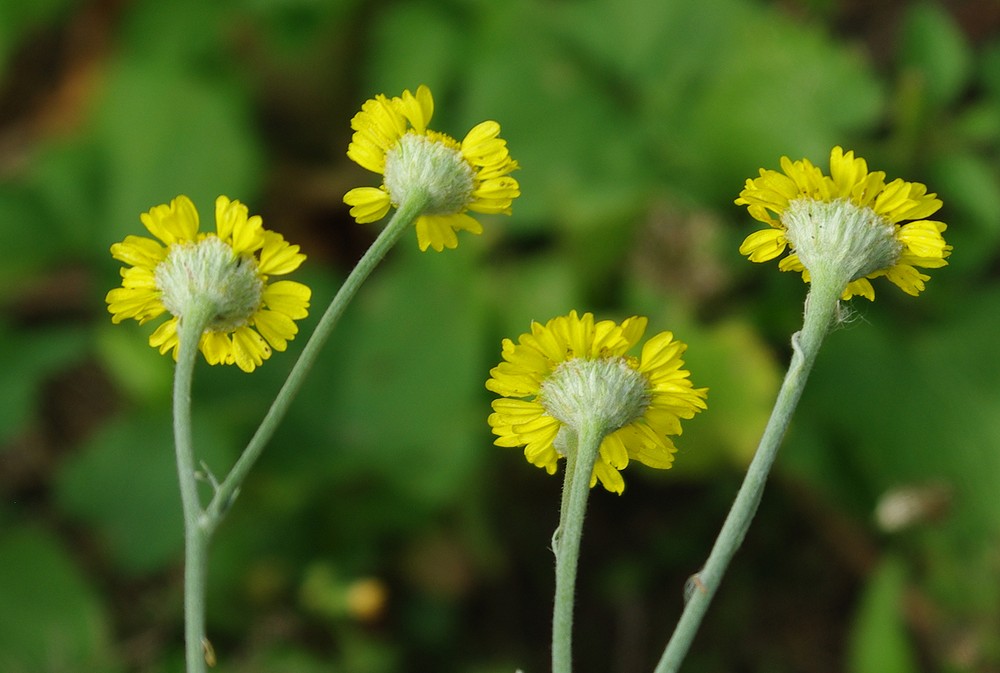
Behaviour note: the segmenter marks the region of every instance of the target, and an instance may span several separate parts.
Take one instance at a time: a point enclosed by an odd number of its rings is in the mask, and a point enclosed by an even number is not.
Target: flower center
[[[781,216],[781,221],[786,229],[786,237],[805,268],[813,275],[833,274],[846,283],[893,266],[898,260],[903,245],[895,238],[896,226],[867,207],[862,207],[843,199],[830,202],[823,202],[808,198],[792,200]]]
[[[559,364],[540,386],[540,402],[548,414],[578,432],[585,423],[597,423],[604,434],[613,432],[642,416],[649,404],[650,398],[647,379],[631,365],[629,360],[623,356],[597,359],[574,358]]]
[[[384,174],[384,184],[394,204],[398,206],[406,201],[415,192],[423,192],[430,196],[423,213],[444,215],[461,212],[470,202],[474,185],[474,172],[472,166],[466,161],[454,140],[442,134],[432,137],[411,132],[404,135],[386,155]]]
[[[200,241],[171,245],[165,259],[154,269],[154,279],[164,305],[173,316],[182,317],[187,309],[196,301],[209,301],[216,309],[208,327],[209,331],[231,331],[245,324],[256,312],[260,306],[264,284],[259,275],[256,261],[251,257],[235,255],[232,248],[215,236],[209,236]]]

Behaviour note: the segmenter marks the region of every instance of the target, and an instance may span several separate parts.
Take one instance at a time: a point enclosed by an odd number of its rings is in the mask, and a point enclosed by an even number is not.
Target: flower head
[[[399,207],[412,198],[427,200],[415,224],[419,246],[422,251],[430,247],[437,251],[458,246],[456,231],[465,230],[477,234],[482,233],[482,225],[466,212],[510,214],[511,202],[520,194],[518,182],[508,175],[519,167],[510,156],[504,140],[499,138],[500,126],[496,121],[485,121],[474,127],[461,142],[428,128],[434,107],[430,90],[422,84],[413,95],[408,89],[399,97],[388,98],[381,94],[365,102],[350,124],[354,132],[347,154],[349,158],[369,170],[384,176],[381,187],[361,187],[350,190],[344,197],[358,223],[370,223],[382,219],[392,206]]]
[[[626,354],[641,340],[648,320],[634,316],[618,324],[609,320],[595,322],[591,312],[579,317],[575,310],[566,316],[554,318],[544,325],[532,322],[530,333],[521,335],[517,344],[506,338],[502,345],[503,362],[493,369],[485,387],[503,397],[492,402],[494,413],[488,418],[498,446],[523,447],[527,461],[553,474],[569,447],[567,433],[578,433],[583,423],[597,423],[604,435],[591,479],[591,487],[598,481],[608,490],[622,494],[625,485],[620,473],[632,459],[661,470],[671,466],[676,449],[669,436],[681,434],[681,419],[688,419],[704,408],[707,389],[694,389],[681,357],[687,346],[665,331],[646,341],[638,358]]]
[[[306,259],[297,246],[289,245],[280,234],[263,229],[261,217],[248,215],[247,206],[221,195],[216,201],[216,233],[199,233],[199,216],[191,200],[182,195],[139,216],[142,222],[155,239],[130,235],[110,248],[114,258],[130,266],[121,269],[122,287],[112,289],[105,298],[114,323],[131,318],[143,323],[169,312],[172,317],[155,329],[148,342],[162,353],[170,351],[176,360],[179,348],[178,325],[194,302],[209,301],[214,315],[201,337],[199,347],[209,364],[235,364],[249,373],[271,356],[272,348],[283,352],[298,330],[294,321],[306,317],[311,291],[307,286],[288,280],[270,282],[271,277],[292,273]]]
[[[801,272],[804,280],[808,282],[822,275],[842,284],[844,300],[858,294],[873,301],[875,292],[869,280],[883,275],[910,295],[919,295],[929,277],[916,269],[943,267],[952,248],[943,240],[944,222],[925,219],[941,208],[942,202],[923,185],[897,179],[886,184],[884,171],[869,172],[866,161],[837,146],[830,153],[830,177],[806,159],[793,162],[784,156],[780,161],[783,172],[761,169],[759,178],[748,180],[735,204],[748,206],[750,216],[771,226],[747,236],[739,251],[755,263],[774,259],[790,249],[790,253],[779,262],[780,270]]]

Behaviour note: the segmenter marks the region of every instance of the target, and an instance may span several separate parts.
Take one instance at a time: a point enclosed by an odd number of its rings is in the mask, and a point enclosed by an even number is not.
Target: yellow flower
[[[347,154],[349,158],[368,170],[384,176],[381,187],[360,187],[351,190],[343,197],[357,223],[370,223],[382,219],[393,205],[397,208],[411,198],[426,198],[427,202],[415,224],[419,247],[423,251],[430,247],[437,251],[458,246],[456,231],[463,230],[480,235],[483,226],[466,212],[510,214],[512,201],[520,194],[518,182],[508,175],[519,166],[510,156],[505,141],[499,137],[500,127],[496,121],[485,121],[475,126],[460,143],[451,137],[427,128],[434,110],[431,91],[422,84],[413,95],[408,89],[399,97],[388,98],[381,94],[365,102],[350,124],[354,132]]]
[[[550,320],[545,326],[533,321],[530,333],[521,335],[517,344],[506,338],[502,345],[503,362],[493,369],[485,387],[503,397],[492,402],[493,411],[488,420],[499,446],[512,447],[523,446],[527,461],[553,474],[568,448],[567,432],[578,433],[582,424],[596,422],[604,434],[591,479],[591,487],[598,481],[608,490],[621,494],[625,487],[620,472],[633,459],[654,468],[670,468],[676,450],[669,435],[681,435],[681,419],[688,419],[704,408],[707,389],[694,389],[681,357],[687,346],[665,331],[646,341],[638,358],[626,355],[642,338],[648,319],[634,316],[618,324],[609,320],[595,322],[591,312],[579,317],[576,311]]]
[[[860,295],[873,301],[875,292],[869,280],[883,275],[907,293],[916,296],[930,278],[916,269],[943,267],[951,250],[941,235],[947,227],[943,222],[925,219],[941,207],[942,202],[923,185],[898,179],[886,184],[884,171],[869,172],[866,161],[837,146],[830,153],[830,177],[806,159],[792,162],[786,157],[780,158],[783,172],[761,169],[759,178],[748,180],[735,204],[747,206],[750,216],[771,226],[747,236],[739,251],[754,262],[765,262],[791,250],[779,263],[780,270],[801,272],[806,283],[821,273],[834,273],[837,282],[846,283],[842,299]]]
[[[249,373],[271,356],[272,348],[283,352],[298,330],[294,321],[306,317],[311,291],[306,285],[287,280],[269,282],[270,277],[288,274],[298,268],[305,258],[297,246],[289,245],[280,234],[263,229],[260,216],[249,217],[247,206],[221,195],[215,202],[216,233],[199,233],[199,216],[192,202],[182,194],[167,204],[154,207],[139,218],[156,240],[132,235],[111,246],[112,257],[130,266],[121,269],[122,287],[112,289],[105,298],[114,323],[131,318],[142,324],[167,312],[173,316],[155,330],[148,342],[162,353],[171,352],[176,361],[179,347],[178,322],[194,301],[210,301],[215,311],[211,320],[198,345],[209,364],[235,364]]]

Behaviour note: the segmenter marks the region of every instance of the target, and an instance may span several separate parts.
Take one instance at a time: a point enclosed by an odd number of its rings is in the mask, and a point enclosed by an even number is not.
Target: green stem
[[[815,276],[805,306],[803,329],[792,337],[792,359],[756,452],[733,504],[704,566],[695,576],[681,617],[656,668],[654,673],[676,673],[684,660],[710,602],[716,591],[731,560],[742,542],[760,503],[765,483],[823,340],[834,323],[843,286],[836,283],[817,284]]]
[[[301,388],[307,375],[346,308],[364,282],[388,251],[411,226],[426,206],[430,195],[418,193],[398,208],[386,226],[351,272],[325,312],[256,432],[225,479],[219,486],[206,511],[207,526],[210,532],[218,526],[238,492],[244,480],[287,412],[291,403]]]
[[[553,539],[556,562],[555,594],[552,637],[552,673],[572,673],[572,637],[575,588],[580,544],[584,518],[593,470],[603,436],[601,429],[592,423],[582,427],[576,439],[576,447],[567,446],[567,460],[559,527]]]
[[[208,542],[210,534],[204,525],[202,506],[197,493],[196,472],[191,427],[191,387],[200,338],[211,317],[212,307],[204,302],[192,307],[178,323],[179,348],[174,380],[173,402],[174,408],[174,440],[184,519],[185,545],[184,596],[186,666],[188,673],[204,673],[206,669],[203,647],[205,642],[205,598]]]

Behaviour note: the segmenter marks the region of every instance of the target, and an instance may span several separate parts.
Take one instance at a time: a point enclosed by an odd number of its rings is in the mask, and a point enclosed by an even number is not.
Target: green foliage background
[[[710,387],[709,411],[686,425],[676,466],[668,473],[629,467],[624,497],[594,491],[584,540],[577,632],[580,673],[650,671],[681,609],[681,587],[707,553],[766,419],[807,289],[796,277],[744,261],[736,249],[755,224],[732,202],[746,179],[786,155],[825,164],[831,146],[842,143],[891,175],[924,182],[942,198],[953,256],[918,300],[878,283],[876,302],[854,301],[855,320],[831,336],[818,362],[760,513],[690,655],[686,671],[902,673],[1000,671],[1000,374],[995,346],[1000,329],[1000,16],[991,2],[672,0],[417,0],[176,0],[1,0],[0,22],[0,670],[16,673],[181,671],[181,519],[169,430],[170,362],[145,344],[152,326],[111,325],[102,297],[119,279],[109,244],[142,231],[137,214],[185,192],[207,216],[218,193],[241,199],[310,256],[299,276],[315,290],[312,324],[376,231],[351,222],[341,195],[376,180],[346,159],[350,118],[368,96],[429,84],[436,97],[435,128],[459,136],[482,119],[497,119],[517,161],[523,193],[511,218],[486,218],[483,237],[463,237],[456,251],[420,254],[408,236],[362,291],[225,523],[212,550],[209,631],[224,671],[480,672],[545,671],[552,583],[549,544],[561,484],[490,441],[484,380],[499,357],[499,340],[574,308],[613,318],[647,314],[651,331],[671,330],[691,346],[686,359],[697,385]],[[197,447],[208,470],[226,472],[302,346],[302,338],[251,376],[221,368],[198,368],[195,396]],[[877,526],[875,510],[907,493],[917,515],[900,531]],[[351,596],[374,583],[387,597],[371,614],[352,609]]]

